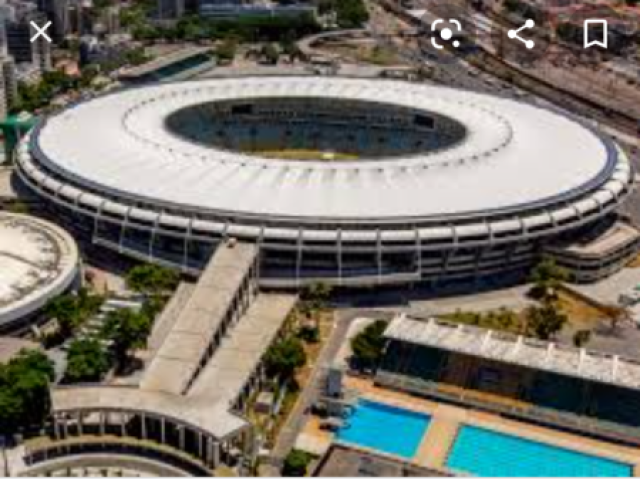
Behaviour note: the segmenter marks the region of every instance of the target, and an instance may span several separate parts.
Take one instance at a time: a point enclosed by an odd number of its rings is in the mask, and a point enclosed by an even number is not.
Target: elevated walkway
[[[262,358],[268,348],[279,332],[287,316],[295,305],[296,297],[289,295],[267,294],[263,293],[259,295],[248,311],[204,369],[188,393],[189,397],[205,397],[232,407],[237,400],[241,400],[244,389],[250,389],[252,381],[257,381]]]
[[[55,441],[93,434],[100,436],[116,431],[124,440],[136,438],[159,447],[169,446],[191,456],[209,469],[216,469],[227,457],[253,452],[253,426],[241,415],[245,401],[266,378],[262,361],[265,353],[280,331],[286,318],[297,302],[294,295],[258,293],[258,250],[256,246],[229,241],[218,248],[195,287],[181,287],[163,315],[150,340],[153,356],[138,388],[95,385],[59,387],[52,390]]]
[[[178,395],[183,394],[197,375],[200,368],[213,353],[228,328],[244,313],[257,289],[257,267],[258,250],[255,245],[227,242],[219,247],[201,276],[193,292],[166,338],[148,367],[140,386],[142,390],[166,392]]]
[[[170,332],[173,328],[180,314],[185,307],[187,302],[192,295],[195,288],[195,284],[187,282],[181,282],[176,291],[154,324],[153,329],[147,343],[147,349],[151,352],[151,356],[154,356],[162,345]]]

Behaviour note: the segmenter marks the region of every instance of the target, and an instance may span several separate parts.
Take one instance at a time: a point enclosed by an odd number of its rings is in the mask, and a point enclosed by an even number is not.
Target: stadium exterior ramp
[[[138,386],[90,386],[58,387],[52,393],[54,420],[53,437],[57,442],[94,435],[112,442],[120,438],[124,443],[138,441],[147,446],[154,445],[156,449],[170,449],[173,457],[179,455],[210,471],[223,464],[253,457],[255,446],[253,426],[242,416],[248,397],[265,383],[266,375],[262,360],[267,348],[279,335],[285,319],[296,303],[296,296],[257,292],[258,250],[256,246],[229,240],[216,252],[193,291],[184,309],[150,362]]]

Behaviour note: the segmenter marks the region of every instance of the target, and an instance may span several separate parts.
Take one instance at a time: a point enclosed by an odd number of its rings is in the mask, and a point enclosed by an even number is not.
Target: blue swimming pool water
[[[345,420],[344,426],[337,432],[337,438],[342,441],[351,443],[406,458],[413,458],[420,444],[422,438],[430,422],[430,416],[388,405],[361,399],[353,411]]]
[[[520,477],[632,477],[632,469],[630,465],[576,451],[472,426],[464,426],[460,429],[447,461],[447,466],[453,470],[478,476],[497,477],[513,476]]]

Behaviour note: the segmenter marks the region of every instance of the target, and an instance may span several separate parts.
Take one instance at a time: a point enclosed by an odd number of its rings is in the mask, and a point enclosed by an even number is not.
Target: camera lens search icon
[[[462,33],[462,26],[460,21],[455,19],[450,19],[446,21],[442,19],[436,19],[431,25],[431,32],[434,33],[436,32],[440,39],[448,42],[451,41],[451,44],[454,48],[458,48],[460,46],[460,42],[456,39],[452,40],[454,36],[454,30],[450,27],[455,26],[455,32]],[[431,40],[432,45],[437,49],[440,50],[445,47],[439,43],[435,35],[432,35]]]

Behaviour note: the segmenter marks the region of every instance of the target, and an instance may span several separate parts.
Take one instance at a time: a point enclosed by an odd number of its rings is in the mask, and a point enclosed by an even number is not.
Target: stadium
[[[20,177],[55,209],[59,218],[100,245],[130,256],[181,269],[184,273],[199,274],[222,238],[231,238],[260,245],[262,285],[287,288],[318,281],[347,286],[453,281],[525,272],[550,245],[556,250],[609,229],[617,222],[615,211],[631,191],[633,172],[622,149],[592,128],[562,113],[505,98],[428,85],[383,80],[309,77],[247,77],[155,85],[119,91],[74,106],[37,124],[20,146],[18,165]],[[638,244],[634,243],[587,264],[584,268],[610,273]]]

